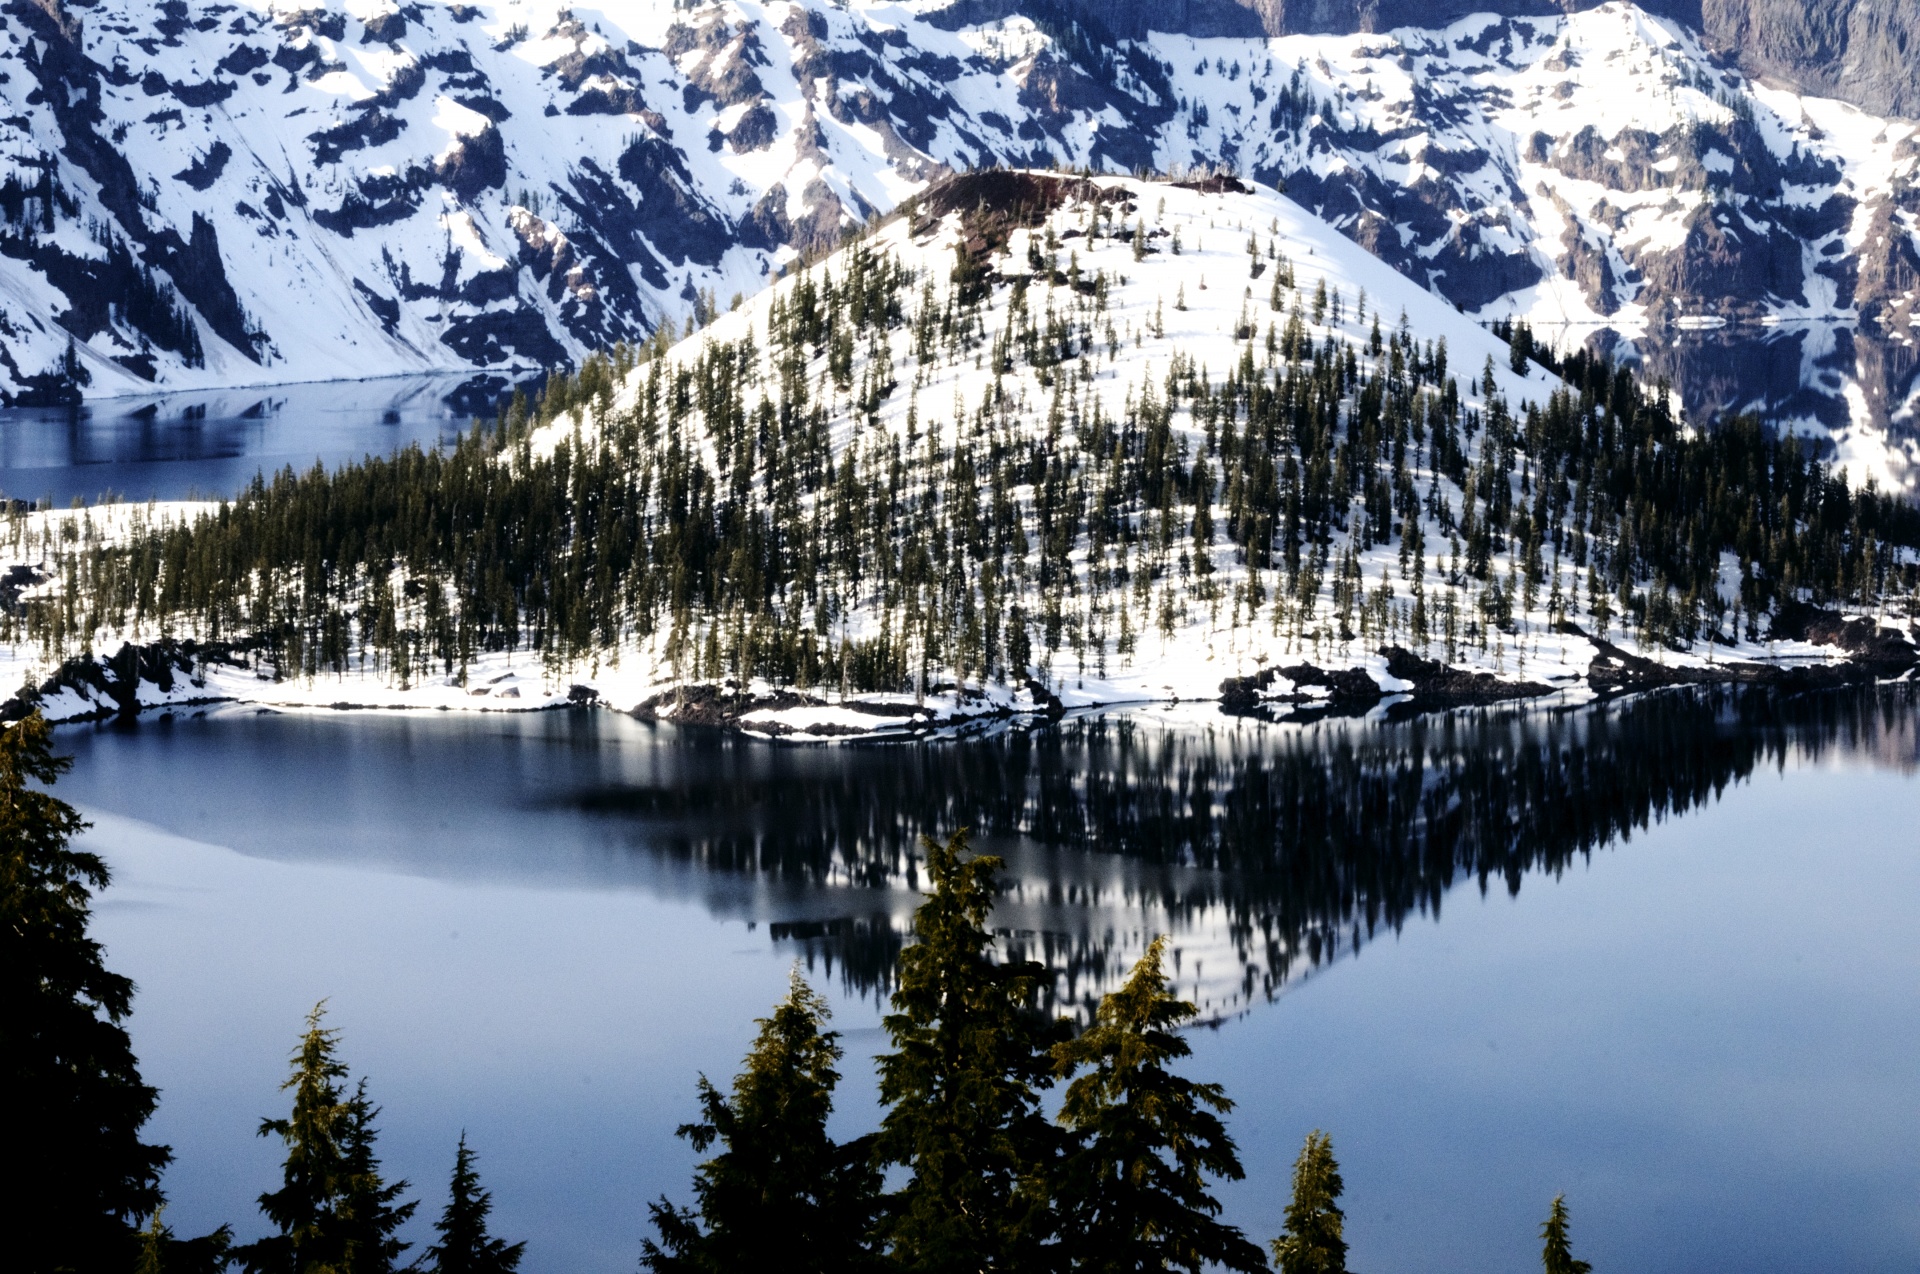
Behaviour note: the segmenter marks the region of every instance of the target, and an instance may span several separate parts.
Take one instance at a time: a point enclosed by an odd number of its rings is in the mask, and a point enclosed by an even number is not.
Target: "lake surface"
[[[369,454],[389,454],[411,444],[436,447],[466,429],[476,415],[491,420],[503,396],[510,396],[515,383],[502,375],[391,378],[358,382],[305,384],[261,389],[168,394],[147,399],[94,400],[76,409],[0,409],[0,496],[29,501],[46,500],[63,507],[76,498],[92,503],[109,493],[131,500],[231,497],[262,471],[272,473],[287,465],[303,471],[318,461],[333,467]]]
[[[1832,323],[1743,325],[1696,331],[1661,331],[1633,341],[1604,328],[1576,327],[1545,329],[1539,335],[1562,349],[1582,344],[1634,366],[1645,383],[1667,382],[1678,396],[1690,421],[1703,426],[1732,415],[1754,415],[1774,428],[1813,439],[1826,459],[1843,465],[1857,484],[1872,479],[1883,489],[1920,493],[1920,347],[1909,337],[1895,339],[1872,330]]]
[[[113,965],[140,983],[132,1029],[147,1077],[164,1089],[154,1134],[175,1147],[168,1220],[185,1232],[229,1221],[250,1238],[279,1160],[253,1129],[284,1102],[277,1088],[305,1011],[321,997],[384,1110],[382,1152],[425,1202],[409,1237],[427,1243],[461,1129],[479,1150],[502,1233],[529,1240],[528,1274],[633,1270],[650,1198],[685,1200],[693,1156],[671,1131],[692,1114],[695,1075],[728,1078],[797,959],[831,995],[849,1052],[838,1120],[846,1136],[872,1127],[879,1014],[917,895],[913,838],[965,825],[1010,864],[997,922],[1009,947],[1049,962],[1058,1009],[1082,1015],[1157,932],[1173,935],[1181,990],[1204,1008],[1192,1071],[1227,1084],[1248,1180],[1222,1188],[1229,1217],[1262,1242],[1279,1230],[1291,1163],[1308,1129],[1331,1131],[1344,1171],[1355,1269],[1514,1272],[1538,1268],[1538,1224],[1555,1192],[1570,1194],[1577,1248],[1602,1271],[1912,1271],[1920,1262],[1920,707],[1902,690],[1785,701],[1758,695],[1659,695],[1594,709],[1463,713],[1411,722],[1270,726],[1199,708],[1119,715],[957,743],[795,748],[672,731],[598,711],[510,717],[276,715],[231,711],[60,731],[79,763],[60,791],[86,809],[117,876],[97,919]],[[0,412],[0,493],[30,499],[233,495],[258,472],[441,443],[494,410],[507,382],[477,378],[382,381],[93,404],[77,412]],[[1913,350],[1837,327],[1691,333],[1614,349],[1671,382],[1697,420],[1742,410],[1814,437],[1857,473],[1911,491],[1920,468]]]
[[[436,1213],[460,1130],[479,1149],[502,1233],[529,1240],[529,1274],[632,1270],[650,1198],[685,1200],[693,1156],[670,1132],[692,1114],[696,1074],[728,1079],[796,958],[831,995],[849,1053],[838,1121],[846,1136],[872,1126],[879,1010],[916,896],[913,837],[965,824],[1010,864],[996,920],[1008,945],[1049,961],[1061,1010],[1082,1011],[1158,931],[1173,935],[1181,990],[1206,1007],[1191,1073],[1226,1084],[1248,1180],[1222,1188],[1229,1218],[1263,1241],[1279,1230],[1290,1165],[1307,1130],[1325,1127],[1342,1162],[1355,1269],[1537,1270],[1539,1222],[1555,1192],[1570,1195],[1577,1249],[1600,1270],[1912,1270],[1920,1254],[1920,704],[1898,688],[1787,700],[1752,693],[1659,694],[1588,709],[1465,712],[1410,721],[1267,725],[1198,708],[1113,714],[960,742],[800,748],[652,727],[605,711],[486,717],[214,713],[60,731],[78,763],[60,791],[87,811],[117,878],[98,914],[110,961],[141,984],[131,1029],[147,1075],[164,1090],[154,1132],[175,1147],[169,1220],[184,1230],[230,1221],[249,1238],[278,1159],[252,1130],[270,1112],[305,1009],[326,996],[348,1058],[384,1106],[382,1151]]]

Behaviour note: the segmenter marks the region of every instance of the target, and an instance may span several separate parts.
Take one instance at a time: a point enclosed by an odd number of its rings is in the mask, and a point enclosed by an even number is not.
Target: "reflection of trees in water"
[[[715,871],[764,873],[836,888],[818,891],[820,918],[777,923],[772,931],[866,992],[885,989],[906,927],[917,833],[971,826],[982,845],[1008,855],[1007,892],[996,915],[1009,944],[1061,971],[1061,999],[1081,1005],[1119,977],[1155,931],[1172,931],[1181,950],[1181,988],[1228,1013],[1413,916],[1438,915],[1446,892],[1464,880],[1517,893],[1527,873],[1551,873],[1652,821],[1702,805],[1761,765],[1838,748],[1910,767],[1916,756],[1912,694],[1904,688],[1789,698],[1739,689],[1660,693],[1578,710],[1492,709],[1428,716],[1392,726],[1335,720],[1302,727],[1236,722],[1167,725],[1133,713],[1067,722],[1050,729],[954,743],[832,749],[733,749],[725,763],[668,786],[596,792],[585,803],[642,814],[657,850]],[[890,902],[861,908],[882,887]]]
[[[1767,423],[1779,425],[1814,423],[1846,442],[1853,458],[1868,459],[1862,452],[1885,451],[1877,462],[1904,488],[1912,490],[1920,478],[1920,421],[1916,421],[1912,399],[1920,383],[1920,357],[1915,347],[1866,329],[1829,324],[1765,328],[1737,327],[1701,332],[1667,332],[1635,342],[1609,330],[1568,329],[1564,338],[1585,343],[1620,360],[1638,363],[1646,381],[1666,380],[1679,392],[1691,420],[1704,423],[1728,414],[1756,414]]]

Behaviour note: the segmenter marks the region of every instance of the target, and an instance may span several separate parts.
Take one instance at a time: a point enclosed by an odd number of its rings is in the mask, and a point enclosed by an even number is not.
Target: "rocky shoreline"
[[[125,644],[109,657],[76,656],[65,660],[49,678],[23,686],[0,705],[0,724],[18,721],[38,709],[49,712],[49,719],[59,723],[94,721],[133,715],[151,708],[232,701],[230,696],[209,690],[205,674],[209,662],[245,666],[231,644],[164,639],[150,644]],[[141,693],[144,685],[158,693]]]
[[[1776,687],[1793,693],[1900,679],[1920,665],[1915,633],[1803,604],[1775,615],[1769,638],[1835,651],[1843,657],[1816,662],[1695,659],[1670,662],[1648,658],[1566,622],[1558,631],[1591,644],[1596,654],[1577,683],[1506,678],[1425,658],[1400,646],[1381,647],[1365,666],[1322,667],[1306,661],[1266,667],[1256,674],[1224,678],[1214,699],[1225,716],[1304,721],[1327,716],[1360,716],[1384,706],[1395,717],[1522,701],[1579,690],[1601,699],[1671,687],[1735,684]],[[1069,704],[1041,682],[1032,679],[1017,691],[990,693],[942,683],[919,695],[823,696],[790,689],[767,692],[741,689],[732,683],[688,685],[652,694],[626,710],[643,719],[794,741],[925,738],[1012,721],[1056,721],[1073,709],[1183,701],[1150,697]],[[124,644],[114,655],[68,658],[50,677],[23,687],[0,705],[0,722],[16,721],[38,708],[56,722],[97,721],[159,709],[255,701],[209,680],[209,672],[255,673],[244,646],[165,639],[149,644]],[[562,693],[507,704],[477,701],[475,709],[532,711],[564,707],[613,706],[594,685],[575,684]],[[336,701],[296,706],[336,709],[409,706]]]
[[[1803,604],[1776,617],[1770,636],[1840,650],[1845,659],[1816,664],[1732,660],[1690,664],[1661,662],[1629,651],[1568,622],[1560,631],[1592,643],[1597,654],[1578,686],[1498,677],[1491,673],[1449,666],[1395,645],[1379,649],[1386,682],[1359,667],[1323,668],[1306,662],[1268,667],[1256,675],[1223,679],[1217,700],[1222,714],[1284,720],[1363,715],[1386,703],[1397,717],[1540,698],[1578,688],[1603,699],[1669,687],[1735,684],[1771,686],[1792,692],[1837,688],[1899,678],[1920,665],[1920,649],[1912,634]],[[1027,687],[1039,706],[1022,710],[1001,703],[968,713],[942,713],[923,706],[850,700],[842,705],[792,691],[762,696],[705,685],[655,697],[634,710],[638,716],[777,738],[914,737],[965,724],[1014,719],[1058,719],[1067,711],[1058,697],[1035,682]],[[787,711],[832,707],[886,722],[867,729],[840,723],[794,725],[768,718]]]

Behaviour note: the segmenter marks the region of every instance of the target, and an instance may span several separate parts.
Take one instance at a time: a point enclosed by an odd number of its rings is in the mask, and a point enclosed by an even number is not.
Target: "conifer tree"
[[[138,1253],[133,1268],[135,1274],[217,1274],[228,1267],[232,1238],[231,1227],[224,1225],[207,1235],[189,1239],[179,1239],[162,1220],[163,1206],[150,1216],[148,1225],[140,1231]]]
[[[1573,1257],[1571,1252],[1567,1209],[1564,1194],[1556,1196],[1552,1203],[1549,1217],[1542,1227],[1543,1249],[1543,1267],[1546,1274],[1591,1274],[1591,1263]]]
[[[1055,1071],[1064,1077],[1083,1065],[1092,1069],[1069,1084],[1059,1117],[1079,1138],[1059,1177],[1055,1201],[1062,1214],[1063,1239],[1070,1269],[1105,1274],[1144,1270],[1199,1270],[1210,1264],[1254,1274],[1267,1268],[1262,1252],[1236,1228],[1216,1220],[1221,1207],[1208,1190],[1207,1175],[1239,1180],[1244,1174],[1232,1141],[1219,1117],[1233,1107],[1219,1084],[1197,1082],[1172,1072],[1167,1064],[1192,1052],[1177,1030],[1197,1014],[1195,1006],[1174,996],[1163,969],[1165,938],[1156,938],[1122,987],[1102,999],[1094,1024],[1074,1040],[1054,1046]]]
[[[295,1092],[291,1112],[286,1119],[262,1119],[258,1135],[281,1137],[287,1148],[280,1189],[260,1195],[260,1208],[279,1233],[243,1246],[235,1253],[248,1270],[263,1274],[295,1274],[335,1260],[339,1254],[331,1250],[337,1187],[343,1171],[347,1113],[343,1084],[349,1071],[336,1052],[337,1031],[322,1027],[324,1001],[310,1011],[300,1044],[293,1056],[293,1074],[281,1087]]]
[[[1051,1081],[1050,1049],[1062,1033],[1033,1004],[1045,970],[1033,961],[993,961],[987,924],[999,858],[970,854],[964,829],[943,843],[921,838],[930,891],[913,919],[915,940],[899,957],[899,983],[884,1025],[895,1048],[880,1059],[880,1098],[888,1107],[877,1142],[880,1161],[907,1166],[912,1176],[890,1201],[887,1235],[891,1257],[906,1270],[936,1272],[1030,1270],[1041,1264],[1050,1216],[1046,1190],[1061,1148],[1061,1134],[1039,1110],[1039,1094]]]
[[[254,1274],[389,1274],[406,1245],[394,1235],[418,1205],[394,1203],[408,1183],[385,1183],[373,1152],[375,1109],[367,1097],[364,1080],[349,1094],[345,1086],[349,1070],[337,1054],[337,1031],[323,1027],[324,1001],[309,1012],[305,1033],[292,1057],[292,1074],[281,1088],[295,1092],[288,1118],[261,1120],[260,1136],[279,1136],[287,1148],[280,1189],[261,1195],[260,1207],[279,1232],[236,1249],[235,1256]]]
[[[397,1202],[410,1184],[404,1180],[386,1182],[373,1149],[377,1136],[374,1122],[380,1111],[368,1098],[366,1080],[361,1078],[348,1104],[344,1161],[345,1174],[341,1183],[338,1216],[343,1255],[342,1274],[387,1274],[399,1268],[397,1261],[410,1244],[397,1238],[397,1230],[414,1214],[418,1202]]]
[[[134,984],[105,967],[101,945],[88,935],[92,893],[110,883],[108,868],[97,855],[72,848],[71,839],[86,826],[71,806],[30,784],[51,784],[70,767],[71,759],[52,755],[50,726],[37,713],[0,731],[0,1069],[11,1108],[9,1140],[23,1169],[0,1195],[0,1222],[9,1268],[29,1274],[44,1270],[131,1267],[138,1251],[137,1220],[159,1207],[159,1173],[171,1157],[167,1147],[142,1142],[140,1132],[156,1106],[157,1090],[143,1082],[123,1022],[130,1010]]]
[[[134,1266],[135,1274],[163,1274],[167,1267],[167,1247],[172,1237],[170,1228],[164,1226],[161,1218],[163,1208],[156,1208],[150,1217],[148,1226],[141,1231],[138,1256]]]
[[[476,1157],[461,1133],[451,1180],[449,1201],[440,1219],[434,1224],[440,1240],[425,1251],[426,1269],[435,1274],[510,1274],[517,1270],[524,1251],[525,1243],[508,1244],[490,1234],[486,1223],[492,1207],[491,1193],[482,1187],[474,1162]]]
[[[1285,1230],[1271,1245],[1275,1263],[1283,1274],[1345,1274],[1346,1244],[1343,1235],[1343,1214],[1337,1202],[1344,1186],[1328,1135],[1318,1130],[1309,1134],[1293,1171],[1292,1198],[1285,1214]]]
[[[660,1241],[643,1240],[642,1265],[658,1274],[717,1274],[737,1270],[779,1270],[805,1274],[851,1271],[877,1265],[869,1244],[881,1181],[871,1162],[871,1137],[840,1145],[826,1133],[842,1050],[836,1032],[824,1030],[829,1006],[794,970],[788,994],[765,1019],[729,1097],[703,1077],[699,1083],[702,1119],[677,1130],[700,1153],[719,1143],[722,1151],[696,1170],[697,1210],[676,1209],[664,1199],[649,1206]]]

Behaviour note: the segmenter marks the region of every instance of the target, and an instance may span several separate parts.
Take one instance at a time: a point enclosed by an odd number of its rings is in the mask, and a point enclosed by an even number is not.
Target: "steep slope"
[[[1838,98],[1875,114],[1920,117],[1920,69],[1908,49],[1920,31],[1920,9],[1909,3],[1878,4],[1864,0],[1649,0],[1644,9],[1700,32],[1708,49],[1748,73],[1803,93]],[[1437,29],[1483,12],[1502,17],[1551,18],[1600,6],[1595,0],[1309,0],[1180,0],[1172,4],[1125,0],[1079,1],[1071,7],[1087,19],[1129,36],[1158,32],[1204,37],[1315,34],[1351,35],[1414,28]],[[994,12],[1017,12],[1029,6],[1001,3]]]
[[[1082,165],[1107,172],[1225,166],[1275,184],[1420,283],[1477,315],[1604,321],[1631,332],[1689,316],[1863,319],[1905,336],[1919,286],[1912,126],[1750,83],[1678,26],[1619,3],[1564,18],[1467,18],[1448,27],[1356,36],[1114,34],[1045,4],[1014,11],[974,3],[611,4],[589,15],[549,1],[333,0],[325,7],[111,0],[9,0],[0,25],[0,398],[13,401],[460,367],[559,364],[756,292],[777,267],[910,196],[945,171],[997,163]]]
[[[669,348],[663,340],[555,379],[534,415],[516,405],[498,437],[274,481],[217,512],[115,513],[99,528],[75,512],[13,514],[7,565],[18,603],[0,611],[18,679],[78,657],[50,693],[85,695],[90,655],[132,640],[198,666],[200,693],[262,702],[523,708],[580,699],[775,733],[918,729],[967,717],[1120,700],[1217,699],[1238,712],[1277,704],[1364,709],[1403,692],[1437,705],[1723,678],[1815,684],[1905,671],[1915,660],[1910,637],[1876,622],[1920,605],[1920,509],[1840,482],[1799,447],[1749,425],[1696,434],[1677,425],[1667,399],[1582,353],[1547,368],[1522,327],[1504,345],[1277,193],[1220,177],[1185,183],[1000,171],[949,177],[865,235]]]
[[[1403,271],[1472,312],[1527,314],[1537,322],[1604,322],[1628,332],[1692,316],[1771,319],[1877,317],[1903,328],[1910,316],[1916,282],[1910,272],[1871,265],[1886,253],[1905,261],[1914,247],[1908,183],[1916,166],[1915,127],[1863,116],[1848,106],[1768,91],[1716,66],[1692,37],[1629,6],[1612,5],[1565,20],[1467,20],[1442,32],[1271,41],[1272,60],[1239,73],[1204,43],[1157,36],[1153,44],[1175,68],[1173,91],[1184,103],[1190,152],[1167,159],[1224,155],[1289,192]]]
[[[124,391],[139,380],[194,384],[326,378],[467,365],[551,365],[650,330],[665,306],[679,313],[694,294],[688,279],[753,287],[760,269],[675,151],[649,123],[637,73],[622,50],[549,6],[538,38],[506,13],[483,29],[478,10],[461,5],[280,10],[171,2],[9,8],[11,173],[0,196],[11,226],[4,250],[26,267],[8,270],[15,382],[31,387],[35,360],[75,363],[96,392]]]

